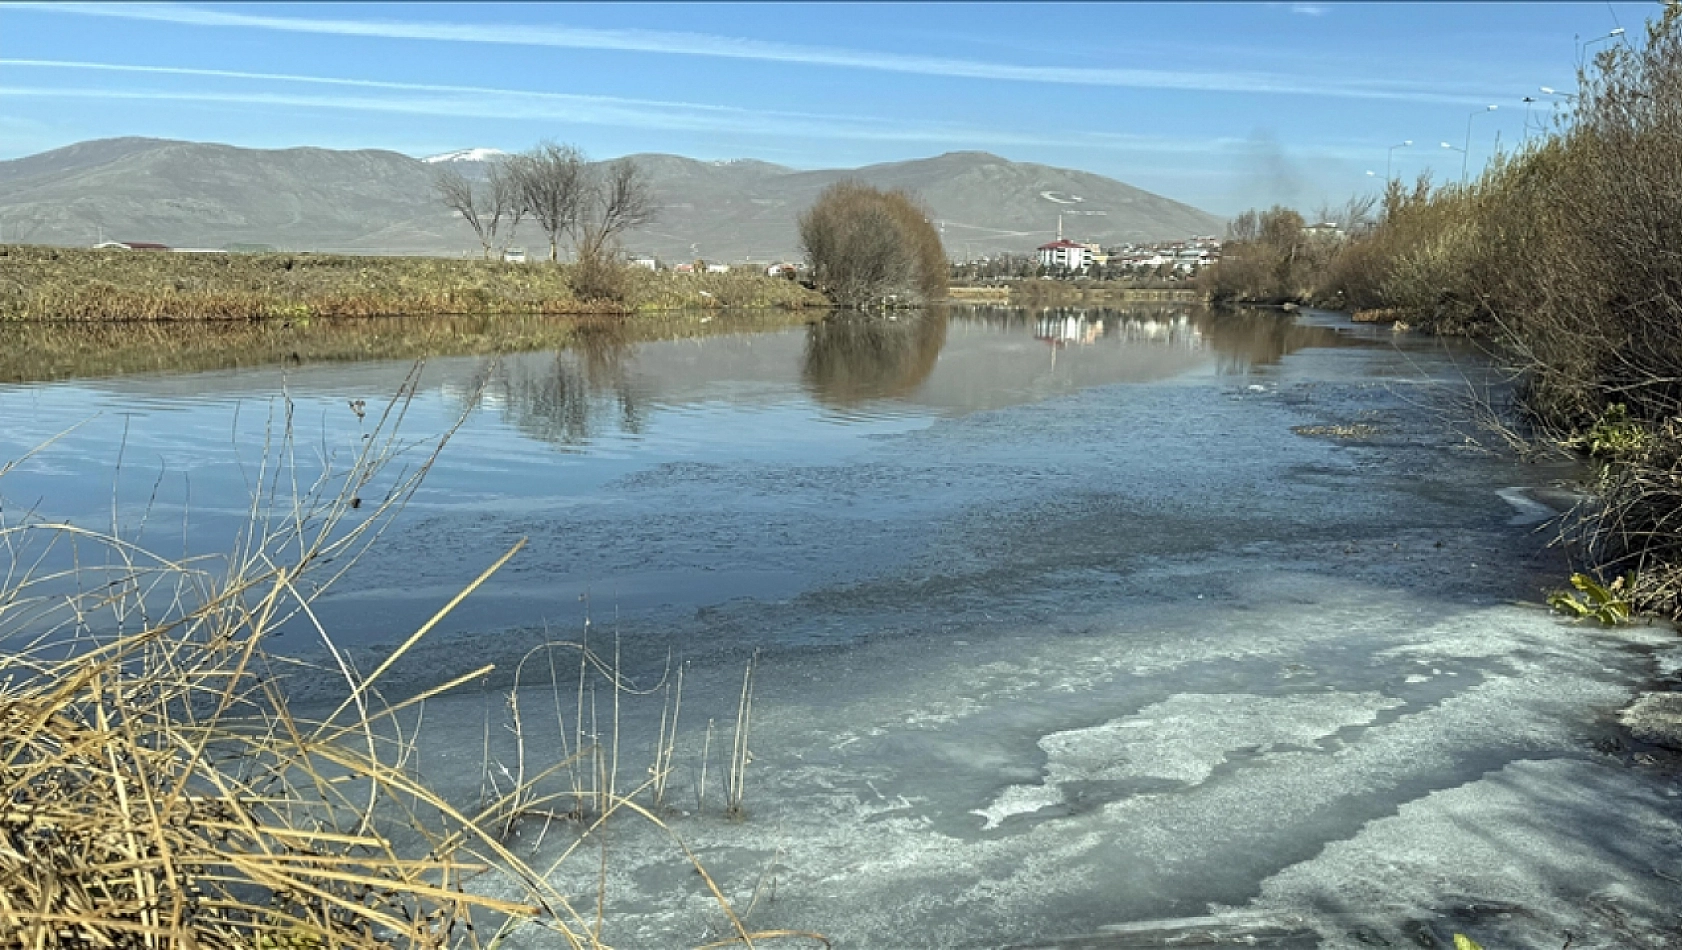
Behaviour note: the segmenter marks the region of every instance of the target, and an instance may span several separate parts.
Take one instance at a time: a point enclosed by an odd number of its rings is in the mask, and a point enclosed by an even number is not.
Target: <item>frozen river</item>
[[[1673,634],[1656,626],[1603,630],[1562,622],[1537,605],[1567,574],[1543,524],[1567,471],[1522,464],[1481,446],[1463,403],[1489,376],[1470,351],[1312,313],[1215,316],[1181,307],[1119,311],[964,311],[860,328],[834,325],[564,352],[430,360],[404,430],[420,437],[466,419],[410,505],[318,613],[341,644],[373,654],[404,636],[521,537],[528,545],[397,669],[398,684],[416,688],[495,661],[493,681],[426,704],[422,772],[465,803],[482,793],[487,722],[493,768],[514,761],[505,690],[521,657],[540,644],[583,636],[646,689],[670,662],[684,667],[682,710],[661,812],[755,929],[821,931],[839,948],[1171,946],[1207,940],[1295,946],[1444,946],[1456,930],[1500,947],[1665,947],[1682,945],[1682,808],[1673,771],[1639,765],[1611,717],[1648,678],[1674,666]],[[409,364],[372,362],[147,375],[0,386],[0,460],[82,424],[0,481],[6,511],[125,525],[188,550],[216,549],[242,525],[261,433],[286,391],[303,447],[353,444],[362,425],[348,404],[388,399]],[[666,834],[631,817],[606,829],[606,942],[624,948],[690,947],[730,936],[722,914]],[[575,735],[577,654],[565,654],[560,728],[549,687],[523,690],[529,757],[547,765]],[[647,779],[666,693],[623,696],[618,725],[621,792]],[[726,780],[745,662],[758,655],[739,816],[726,816]],[[595,850],[556,872],[591,907],[602,865]],[[515,841],[542,860],[570,836],[526,822]],[[304,655],[315,646],[300,624],[277,643]],[[596,691],[598,739],[610,743],[606,690]],[[513,943],[548,946],[534,929]]]

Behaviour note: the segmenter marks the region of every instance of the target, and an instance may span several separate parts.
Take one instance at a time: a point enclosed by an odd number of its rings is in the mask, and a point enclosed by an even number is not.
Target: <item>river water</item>
[[[467,804],[515,757],[506,693],[521,657],[543,644],[584,639],[645,694],[625,695],[611,730],[605,689],[579,692],[574,652],[558,727],[530,725],[556,688],[521,690],[529,759],[559,761],[577,740],[576,696],[592,697],[597,742],[618,750],[620,792],[646,779],[673,670],[684,669],[683,707],[660,811],[754,928],[821,931],[841,947],[1151,946],[1203,932],[1297,946],[1439,946],[1457,930],[1503,945],[1673,946],[1682,898],[1675,777],[1634,766],[1611,716],[1671,655],[1672,635],[1658,628],[1584,629],[1537,606],[1567,567],[1545,543],[1569,471],[1516,463],[1475,423],[1468,399],[1499,398],[1499,380],[1471,349],[1311,313],[1212,314],[1188,307],[1025,311],[997,307],[640,344],[602,337],[574,350],[428,359],[407,406],[397,471],[424,461],[424,439],[462,423],[405,509],[315,611],[340,648],[372,659],[401,639],[519,540],[524,549],[446,619],[385,681],[393,696],[495,662],[491,678],[425,705],[423,772]],[[413,364],[370,359],[0,385],[0,460],[54,440],[0,480],[5,513],[105,526],[164,551],[223,551],[241,532],[284,422],[300,472],[353,453]],[[607,849],[606,941],[620,947],[692,946],[731,935],[724,917],[665,832],[630,818],[593,837]],[[730,810],[725,783],[746,662],[756,656],[748,757]],[[593,854],[555,877],[592,908],[602,861]],[[514,839],[540,862],[574,834],[532,821]],[[274,643],[302,657],[321,650],[314,627],[296,618]],[[301,703],[320,698],[331,678],[296,683]],[[372,501],[391,485],[389,472],[361,488]],[[547,945],[534,929],[513,943]]]

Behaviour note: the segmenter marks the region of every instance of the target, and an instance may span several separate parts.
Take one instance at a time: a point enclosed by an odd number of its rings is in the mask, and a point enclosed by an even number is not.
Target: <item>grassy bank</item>
[[[459,314],[620,314],[684,309],[825,307],[827,300],[797,283],[756,273],[680,274],[625,267],[580,269],[577,265],[523,264],[437,258],[356,257],[308,254],[183,254],[0,245],[0,321],[52,321],[209,320]]]
[[[250,366],[385,359],[410,360],[446,356],[473,356],[693,338],[723,333],[768,331],[801,325],[816,318],[811,312],[772,309],[721,312],[698,320],[691,312],[647,312],[632,320],[597,315],[559,316],[508,314],[401,317],[296,318],[230,321],[0,322],[0,384],[149,372],[194,372]]]
[[[1290,228],[1264,229],[1229,256],[1214,275],[1218,290],[1225,294],[1280,293],[1358,312],[1376,312],[1434,332],[1477,335],[1491,340],[1518,376],[1521,413],[1538,443],[1574,450],[1595,462],[1599,502],[1575,528],[1586,565],[1609,577],[1634,572],[1634,601],[1647,610],[1682,618],[1682,146],[1682,8],[1672,5],[1651,25],[1639,46],[1610,45],[1580,76],[1577,96],[1556,130],[1497,160],[1475,181],[1436,187],[1425,177],[1407,187],[1393,182],[1370,222],[1354,221],[1351,235],[1324,253],[1301,254],[1304,239]]]

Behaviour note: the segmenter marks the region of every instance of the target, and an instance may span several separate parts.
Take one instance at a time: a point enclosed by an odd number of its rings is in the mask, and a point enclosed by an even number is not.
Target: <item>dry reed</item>
[[[543,927],[562,947],[603,947],[603,896],[582,909],[546,882],[556,868],[531,868],[501,840],[511,814],[546,804],[533,790],[546,773],[519,775],[475,813],[460,810],[415,777],[415,736],[398,715],[490,671],[475,670],[399,702],[386,702],[381,675],[521,547],[517,543],[372,670],[363,673],[316,622],[312,605],[382,535],[436,459],[442,439],[403,475],[391,475],[392,463],[416,448],[395,435],[418,384],[418,368],[343,463],[329,456],[312,479],[293,460],[290,424],[274,426],[265,451],[247,531],[224,559],[167,559],[123,537],[115,523],[109,532],[31,519],[0,525],[0,545],[9,557],[0,578],[0,931],[5,946],[227,950],[298,948],[493,947],[518,927]],[[289,621],[313,627],[347,688],[336,709],[314,720],[293,714],[283,680],[298,662],[267,652],[264,639]],[[696,870],[733,925],[733,944],[796,937],[824,943],[816,934],[749,932],[697,862]],[[623,810],[665,827],[658,817],[609,788],[591,830]]]

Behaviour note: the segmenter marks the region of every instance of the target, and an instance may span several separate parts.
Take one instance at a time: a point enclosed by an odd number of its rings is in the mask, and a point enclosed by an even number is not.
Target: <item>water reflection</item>
[[[470,377],[446,384],[462,403],[482,388],[481,406],[497,411],[505,423],[528,437],[572,451],[611,437],[642,437],[658,413],[718,400],[731,405],[788,403],[797,393],[844,419],[859,421],[915,415],[952,415],[1034,401],[1096,385],[1152,382],[1194,372],[1243,375],[1278,363],[1285,355],[1307,346],[1341,346],[1364,342],[1330,327],[1299,324],[1292,315],[1276,311],[1215,312],[1189,305],[1145,304],[1128,307],[950,308],[883,316],[834,315],[795,331],[662,344],[637,343],[611,325],[581,330],[567,349],[480,361]]]
[[[577,330],[569,348],[550,353],[539,359],[487,359],[480,362],[473,373],[460,383],[446,384],[445,391],[463,405],[477,398],[481,407],[498,411],[504,422],[530,438],[560,446],[583,446],[593,441],[605,427],[626,435],[641,435],[648,415],[643,390],[627,368],[634,348],[621,323],[585,325]]]
[[[1367,342],[1328,326],[1299,323],[1292,314],[1268,309],[1237,309],[1215,310],[1196,304],[1141,304],[1129,306],[1069,306],[1038,308],[979,306],[963,308],[960,318],[1006,329],[1031,332],[1036,339],[1054,348],[1089,347],[1103,344],[1150,345],[1190,351],[1207,350],[1213,354],[1219,374],[1243,374],[1258,367],[1275,365],[1287,354],[1308,347],[1362,345]]]
[[[191,522],[188,553],[222,550],[213,539],[235,537],[250,509],[250,477],[277,411],[296,421],[302,439],[338,446],[358,432],[348,404],[377,405],[398,390],[417,356],[430,356],[404,426],[421,437],[463,421],[412,511],[444,529],[392,554],[385,590],[349,604],[335,621],[347,636],[373,638],[405,609],[422,610],[407,585],[418,576],[445,587],[457,560],[487,563],[502,551],[481,552],[478,519],[516,511],[522,533],[542,524],[576,526],[570,509],[623,500],[622,485],[705,493],[707,475],[745,464],[839,466],[887,436],[927,429],[932,420],[1057,399],[1096,387],[1207,380],[1215,374],[1253,372],[1300,348],[1368,342],[1276,311],[1215,314],[1194,306],[1166,304],[1105,308],[961,307],[866,321],[839,319],[771,329],[731,321],[727,315],[673,317],[661,340],[646,336],[660,318],[585,326],[533,320],[406,320],[340,326],[341,336],[311,326],[306,334],[332,356],[312,357],[296,347],[306,336],[279,328],[255,331],[246,353],[203,347],[192,354],[196,372],[170,368],[170,350],[196,339],[174,327],[158,330],[155,370],[62,382],[0,383],[0,463],[30,456],[0,484],[0,511],[48,500],[52,518],[98,524],[121,498],[125,525]],[[643,570],[641,553],[625,541],[620,595],[690,603],[703,586],[717,596],[786,595],[795,589],[787,563],[699,574],[689,565]],[[482,613],[459,621],[492,630],[534,622],[532,603],[550,594],[530,592],[483,604]],[[700,501],[640,536],[653,552],[670,543],[671,526],[698,518],[729,492]],[[584,570],[553,551],[535,578]],[[595,550],[621,550],[622,533],[601,521]],[[75,376],[75,340],[51,371]],[[724,519],[714,525],[730,551],[740,525]],[[150,358],[134,337],[124,336],[138,366]],[[113,364],[94,359],[81,372],[111,372]],[[117,457],[147,460],[112,474]],[[1,365],[31,371],[22,359]],[[140,509],[156,502],[157,518]]]
[[[933,371],[946,341],[948,316],[944,308],[891,317],[843,314],[834,316],[808,327],[801,377],[815,398],[826,405],[851,406],[863,401],[906,396],[922,385]]]
[[[1218,372],[1224,375],[1243,374],[1256,367],[1276,365],[1286,355],[1305,348],[1359,345],[1372,345],[1371,341],[1324,326],[1299,323],[1291,314],[1268,310],[1242,309],[1202,310],[1198,314],[1198,325],[1216,356]]]
[[[283,391],[341,414],[345,398],[376,400],[402,380],[412,358],[429,358],[425,380],[455,413],[472,406],[529,441],[570,451],[596,451],[605,439],[642,440],[675,409],[687,412],[691,440],[716,410],[776,407],[852,421],[959,414],[1041,400],[1092,386],[1151,382],[1188,374],[1246,374],[1269,366],[1302,347],[1371,344],[1360,336],[1275,311],[1214,312],[1189,304],[1137,304],[1118,307],[961,306],[884,318],[833,317],[793,328],[768,326],[761,315],[689,314],[592,323],[524,318],[422,318],[284,326],[39,328],[11,337],[27,354],[0,354],[0,368],[16,382],[0,382],[0,417],[18,426],[40,412],[29,373],[94,379],[54,390],[69,425],[96,411],[175,413],[248,399],[270,400]],[[769,417],[757,415],[713,436],[730,440],[771,435],[739,430],[743,423],[763,427]],[[194,423],[224,439],[227,424],[208,409]],[[27,451],[19,431],[0,450]]]

